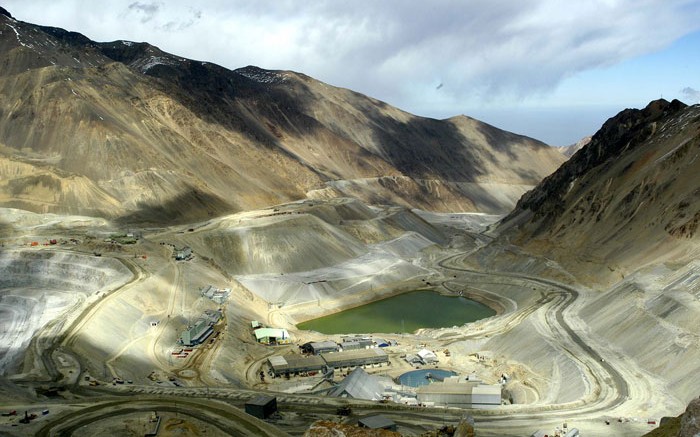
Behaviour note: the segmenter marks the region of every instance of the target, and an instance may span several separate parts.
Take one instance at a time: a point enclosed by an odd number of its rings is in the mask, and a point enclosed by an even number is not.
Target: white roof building
[[[433,363],[438,361],[437,355],[433,352],[427,349],[421,349],[417,354],[421,359],[424,364]]]

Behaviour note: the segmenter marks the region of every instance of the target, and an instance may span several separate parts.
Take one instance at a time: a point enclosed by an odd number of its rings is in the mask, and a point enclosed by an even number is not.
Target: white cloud
[[[616,64],[624,60],[661,49],[683,35],[700,28],[700,3],[696,0],[593,0],[578,3],[554,0],[493,1],[356,0],[351,2],[319,0],[313,2],[282,0],[271,2],[213,0],[197,3],[182,0],[90,2],[77,0],[5,0],[6,8],[19,19],[76,30],[95,40],[129,39],[149,42],[175,54],[218,63],[232,69],[250,64],[267,68],[296,70],[336,85],[348,87],[409,109],[430,105],[456,106],[459,102],[525,98],[551,91],[564,79],[582,71]]]
[[[687,100],[686,103],[693,104],[700,103],[700,91],[691,87],[685,87],[680,91],[683,96]]]

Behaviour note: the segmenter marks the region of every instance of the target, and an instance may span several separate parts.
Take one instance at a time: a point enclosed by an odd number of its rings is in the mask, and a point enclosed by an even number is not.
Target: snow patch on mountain
[[[8,23],[4,23],[7,24],[5,25],[11,28],[15,33],[19,44],[25,47],[33,49],[33,47],[31,44],[27,44],[23,42],[21,40],[19,31],[12,25]]]
[[[235,70],[235,72],[247,78],[260,83],[272,84],[279,83],[286,81],[288,77],[284,74],[272,71],[262,69],[257,67],[250,66]]]
[[[139,59],[131,65],[143,73],[147,73],[150,69],[158,65],[175,66],[177,65],[177,61],[167,57],[161,56],[150,56],[147,58]]]

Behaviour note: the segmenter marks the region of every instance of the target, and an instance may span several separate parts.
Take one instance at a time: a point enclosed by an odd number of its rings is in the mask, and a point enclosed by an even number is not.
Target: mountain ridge
[[[506,212],[520,195],[563,162],[561,157],[542,142],[503,131],[467,117],[438,120],[415,116],[370,97],[325,84],[298,72],[266,70],[251,66],[230,70],[212,63],[195,61],[169,54],[149,44],[124,41],[97,43],[78,33],[47,26],[37,26],[1,16],[0,24],[9,30],[0,36],[3,64],[0,68],[0,90],[6,97],[0,103],[0,165],[8,182],[0,188],[0,204],[40,212],[65,212],[154,221],[195,219],[306,198],[355,197],[368,203],[386,203],[431,210]],[[212,207],[200,203],[186,214],[175,207],[183,201],[207,198]]]
[[[687,261],[692,258],[700,214],[697,199],[699,186],[697,157],[700,152],[700,105],[688,106],[679,101],[655,100],[642,110],[628,109],[609,119],[584,148],[519,200],[515,209],[499,223],[498,231],[511,241],[532,251],[560,260],[573,271],[586,271],[593,278],[619,279],[631,271],[650,262]],[[596,271],[596,265],[606,265],[608,271]]]

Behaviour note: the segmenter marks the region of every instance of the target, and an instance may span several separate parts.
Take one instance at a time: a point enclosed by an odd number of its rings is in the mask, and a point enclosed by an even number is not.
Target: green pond
[[[494,310],[483,304],[463,297],[451,296],[445,296],[433,291],[421,290],[402,294],[337,313],[300,323],[297,328],[304,330],[311,330],[326,334],[375,333],[411,333],[421,328],[437,328],[457,326],[492,316],[496,314]]]

